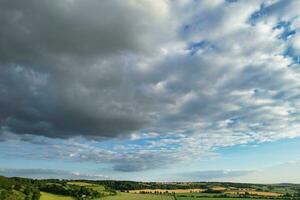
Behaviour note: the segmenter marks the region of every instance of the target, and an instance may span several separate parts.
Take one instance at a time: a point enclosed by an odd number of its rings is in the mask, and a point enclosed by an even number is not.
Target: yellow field
[[[50,194],[52,193],[41,192],[41,196],[40,200],[75,200],[73,197],[65,196]]]
[[[271,192],[266,192],[254,191],[248,190],[250,191],[240,190],[233,190],[229,191],[225,191],[226,194],[245,194],[246,192],[250,194],[251,195],[263,196],[278,197],[283,195],[281,193]]]
[[[223,191],[227,189],[224,187],[218,186],[214,186],[210,188],[213,190],[218,191]]]
[[[171,190],[155,189],[146,189],[142,190],[131,190],[128,192],[138,194],[142,192],[149,193],[156,193],[154,192],[161,193],[167,193],[165,192],[172,193],[182,193],[199,192],[203,192],[207,190],[203,189],[179,189]]]

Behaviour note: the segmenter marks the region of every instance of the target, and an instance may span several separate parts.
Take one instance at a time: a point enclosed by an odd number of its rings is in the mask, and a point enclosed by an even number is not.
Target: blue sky
[[[296,170],[300,165],[300,69],[300,2],[296,0],[182,0],[174,1],[130,0],[91,1],[75,0],[51,0],[47,1],[29,0],[25,4],[17,1],[5,0],[0,3],[0,58],[0,175],[43,178],[112,179],[152,181],[225,181],[270,183],[281,182],[300,182],[300,173]]]
[[[1,145],[1,167],[3,172],[8,174],[15,173],[18,175],[17,169],[23,170],[38,170],[37,165],[40,169],[47,170],[53,170],[54,174],[43,174],[49,171],[40,171],[41,174],[35,174],[31,176],[44,177],[61,177],[60,170],[67,171],[63,173],[68,177],[75,178],[77,177],[70,175],[66,172],[78,173],[91,176],[90,178],[99,178],[92,175],[97,175],[105,179],[117,179],[151,181],[177,180],[181,181],[198,180],[233,180],[244,181],[240,179],[243,175],[254,174],[258,171],[274,168],[280,170],[282,165],[299,166],[299,160],[300,148],[299,150],[300,138],[295,139],[284,139],[273,142],[267,142],[259,144],[251,144],[222,148],[216,150],[214,155],[207,156],[199,161],[190,161],[188,167],[186,163],[173,164],[167,168],[163,169],[153,169],[137,172],[116,172],[110,169],[111,166],[99,163],[87,162],[78,162],[62,159],[45,159],[23,158],[17,155],[11,156],[5,151],[17,152],[22,148],[29,149],[31,145],[18,144],[17,148],[15,143],[14,145]],[[270,183],[280,181],[280,177],[275,176],[271,178],[269,177],[262,181],[251,179],[251,182],[259,182]],[[242,175],[224,178],[221,174],[225,171],[234,172],[238,171],[243,172]],[[296,171],[292,171],[289,177],[295,177]],[[193,175],[202,172],[198,177]],[[31,175],[24,172],[26,177]],[[12,172],[8,169],[15,169]]]

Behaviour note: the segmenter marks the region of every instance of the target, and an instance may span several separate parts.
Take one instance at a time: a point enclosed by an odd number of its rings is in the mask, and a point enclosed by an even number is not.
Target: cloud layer
[[[237,1],[210,0],[198,1],[141,1],[137,0],[125,1],[118,0],[106,1],[56,0],[46,1],[30,0],[25,3],[17,0],[5,0],[0,3],[0,91],[0,128],[1,140],[8,140],[15,137],[25,141],[37,142],[39,137],[68,139],[77,137],[104,141],[109,138],[116,138],[124,143],[108,148],[90,145],[82,146],[77,149],[62,142],[62,146],[67,149],[62,157],[79,161],[113,164],[113,170],[125,172],[147,170],[189,159],[200,158],[211,153],[217,148],[253,142],[257,143],[299,136],[300,105],[298,100],[300,96],[299,67],[299,33],[300,20],[298,12],[300,5],[298,1],[269,0]],[[46,145],[54,146],[46,138]]]

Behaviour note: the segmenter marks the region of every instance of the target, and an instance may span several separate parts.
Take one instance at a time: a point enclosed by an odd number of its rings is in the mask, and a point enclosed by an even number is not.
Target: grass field
[[[41,196],[40,200],[75,200],[73,197],[65,196],[50,194],[52,193],[41,192]]]
[[[99,192],[104,192],[106,191],[104,186],[103,185],[95,184],[88,183],[84,182],[79,182],[73,181],[75,182],[68,182],[69,185],[74,185],[83,186],[89,188],[90,188]]]
[[[101,199],[106,200],[174,200],[174,198],[173,196],[163,195],[145,194],[141,194],[123,193],[119,193],[118,195],[114,196],[109,196]]]

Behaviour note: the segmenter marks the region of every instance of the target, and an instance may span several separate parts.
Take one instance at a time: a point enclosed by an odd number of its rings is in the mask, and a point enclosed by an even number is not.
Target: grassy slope
[[[50,194],[52,193],[41,192],[41,196],[40,200],[74,200],[74,199],[73,197],[65,196]]]
[[[68,182],[69,185],[74,185],[83,186],[89,188],[90,188],[99,192],[104,192],[106,191],[104,186],[102,185],[94,184],[83,182]]]
[[[70,185],[75,185],[82,186],[92,189],[96,191],[104,194],[105,195],[109,196],[110,194],[105,188],[103,185],[95,184],[94,184],[83,182],[74,181],[73,183],[72,181],[67,183]]]

